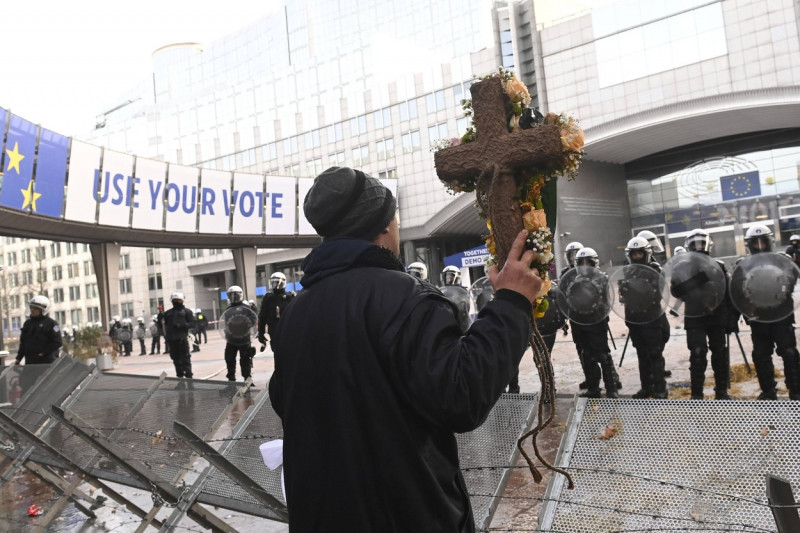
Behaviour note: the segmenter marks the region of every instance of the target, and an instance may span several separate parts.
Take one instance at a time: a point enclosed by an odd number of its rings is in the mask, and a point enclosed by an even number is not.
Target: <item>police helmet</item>
[[[683,253],[686,253],[686,249],[682,246],[676,246],[673,250],[673,256]]]
[[[652,248],[649,242],[643,237],[636,236],[629,240],[626,246],[625,251],[626,256],[630,263],[649,264],[652,256]],[[637,256],[635,260],[633,256]]]
[[[407,266],[407,273],[418,278],[423,280],[427,280],[428,276],[428,270],[425,264],[421,262],[413,262]]]
[[[598,267],[599,263],[599,257],[596,251],[592,248],[588,247],[584,247],[579,250],[575,256],[575,262],[576,266],[587,266]]]
[[[46,296],[40,295],[35,295],[29,302],[29,307],[32,309],[36,308],[40,310],[43,315],[47,314],[49,309],[50,301]]]
[[[792,234],[789,238],[789,242],[793,245],[797,246],[800,245],[800,234]]]
[[[647,230],[643,230],[638,233],[636,237],[642,237],[646,239],[651,246],[653,253],[660,253],[664,252],[664,247],[657,235],[651,231]]]
[[[227,288],[227,298],[230,303],[238,303],[243,301],[243,289],[240,287],[235,285]]]
[[[157,315],[153,315],[152,314],[151,321],[155,323],[156,322],[158,321]]]
[[[72,329],[73,332],[77,332],[79,329],[80,328],[76,325],[73,325],[71,329]]]
[[[584,247],[580,242],[575,241],[568,244],[565,249],[565,259],[570,266],[574,266],[575,262],[575,257],[578,251]]]
[[[194,313],[197,314],[201,314],[202,312],[203,311],[199,308],[195,308],[197,309],[194,309]]]
[[[98,321],[94,323],[94,326],[98,328],[102,328],[102,322]]]
[[[758,224],[749,228],[745,235],[745,242],[748,249],[751,254],[766,252],[771,252],[773,249],[774,236],[772,231],[766,225]]]
[[[708,232],[702,229],[694,229],[685,237],[685,248],[689,251],[699,252],[708,254],[713,246],[713,241]]]
[[[90,321],[86,323],[86,327],[89,328],[95,327],[95,323]]]
[[[112,322],[119,322],[121,318],[120,315],[113,315],[112,318]]]
[[[139,324],[143,324],[144,323],[144,319],[143,317],[139,317],[138,316],[137,321]]]
[[[179,301],[182,305],[185,300],[185,298],[183,293],[179,291],[174,291],[170,296],[170,301],[174,303],[175,301]]]
[[[122,323],[123,327],[127,326],[131,326],[132,322],[130,318],[124,318],[123,320],[122,318]]]
[[[279,272],[274,272],[270,277],[270,287],[273,289],[284,289],[286,286],[286,277],[283,273]]]
[[[455,266],[451,265],[445,267],[441,273],[442,281],[442,285],[460,285],[461,273],[459,268]]]

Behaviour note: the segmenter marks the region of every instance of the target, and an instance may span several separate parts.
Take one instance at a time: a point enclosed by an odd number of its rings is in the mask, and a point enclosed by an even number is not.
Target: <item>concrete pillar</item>
[[[406,259],[406,266],[411,263],[416,261],[416,247],[413,241],[408,240],[403,242],[404,255]]]
[[[256,300],[256,261],[257,249],[254,247],[244,247],[232,249],[233,256],[236,273],[236,284],[240,286],[243,290],[245,299],[249,299]]]
[[[119,262],[121,245],[114,243],[89,244],[98,287],[101,319],[104,328],[109,327],[111,315],[119,314]]]

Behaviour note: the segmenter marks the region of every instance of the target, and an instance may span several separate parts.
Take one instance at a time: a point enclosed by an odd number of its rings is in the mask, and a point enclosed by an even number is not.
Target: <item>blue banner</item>
[[[733,175],[725,176],[720,177],[720,181],[723,201],[727,201],[756,196],[761,196],[759,173],[760,172],[756,170]]]
[[[484,265],[490,256],[489,252],[485,244],[444,258],[444,262],[445,266],[455,266],[459,268],[471,267],[475,267]]]
[[[36,214],[57,218],[62,217],[64,192],[64,185],[67,169],[67,159],[69,143],[68,138],[43,128],[41,133],[34,186],[34,191],[40,195],[33,210]]]
[[[0,192],[0,205],[19,210],[28,211],[36,206],[36,201],[42,195],[33,191],[33,170],[36,144],[37,126],[23,119],[12,114],[9,127],[5,151],[5,164],[3,186]]]
[[[2,182],[5,170],[5,160],[4,141],[6,130],[6,123],[8,112],[4,109],[0,107],[0,189],[2,189]]]

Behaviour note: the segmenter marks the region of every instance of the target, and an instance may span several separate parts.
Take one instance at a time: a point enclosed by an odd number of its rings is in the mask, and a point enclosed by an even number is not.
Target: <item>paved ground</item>
[[[571,397],[579,392],[578,383],[584,379],[571,338],[559,335],[552,354],[557,392],[560,396],[556,404],[557,414],[554,424],[540,436],[539,443],[546,457],[554,459],[571,405]],[[502,500],[491,527],[509,530],[530,530],[535,529],[538,505],[537,500],[543,494],[549,477],[546,472],[542,485],[534,485],[528,470],[520,469],[514,471],[505,494],[512,497]],[[672,334],[665,351],[667,366],[673,374],[669,380],[671,397],[688,397],[687,389],[675,386],[689,383],[688,355],[681,318],[671,318]],[[210,331],[207,344],[201,344],[201,351],[191,354],[195,379],[225,380],[226,369],[223,356],[225,342],[216,331]],[[135,527],[110,508],[99,509],[100,527],[83,524],[82,515],[73,509],[53,531],[133,531]],[[174,377],[175,373],[171,360],[165,355],[118,357],[112,372],[157,376],[162,372]],[[21,505],[25,508],[33,501],[45,504],[55,497],[46,488],[32,481],[29,476],[18,476],[0,492],[6,501],[16,500],[15,509]],[[282,533],[289,530],[284,524],[242,515],[219,509],[214,512],[240,531],[258,530],[269,533]],[[638,371],[635,352],[629,345],[622,368],[618,368],[623,385],[622,396],[630,395],[639,388]],[[253,377],[255,388],[266,387],[274,366],[272,352],[268,349],[258,353],[254,361]],[[529,350],[520,366],[520,384],[523,392],[538,392],[539,378]],[[611,354],[618,365],[628,331],[621,319],[612,314],[610,325],[616,345]],[[759,392],[755,376],[749,379],[745,373],[739,372],[744,378],[732,385],[731,394],[736,398],[755,398]],[[145,506],[150,495],[132,489],[122,488],[122,492]],[[741,339],[749,361],[751,345],[748,328],[742,324]],[[732,337],[731,359],[734,365],[742,363],[742,354]],[[709,364],[705,391],[708,398],[713,395],[713,378]],[[187,519],[181,529],[198,531],[197,526]],[[779,393],[785,400],[786,388],[780,383]],[[776,368],[782,369],[781,360],[776,360]],[[515,497],[522,494],[527,497],[521,499]]]

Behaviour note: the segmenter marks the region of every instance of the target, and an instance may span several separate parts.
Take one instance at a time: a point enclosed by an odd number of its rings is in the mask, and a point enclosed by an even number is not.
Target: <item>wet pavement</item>
[[[541,468],[545,479],[539,484],[535,484],[524,460],[520,457],[510,478],[491,525],[492,529],[512,531],[530,531],[536,528],[539,510],[551,473]],[[551,462],[555,458],[573,401],[583,374],[570,336],[559,335],[552,354],[558,396],[554,421],[537,439],[540,451]],[[17,474],[0,489],[0,518],[12,527],[9,531],[36,531],[36,518],[29,518],[25,512],[30,505],[36,504],[45,510],[57,500],[57,495],[46,485],[29,474]],[[96,511],[99,518],[92,523],[71,504],[48,531],[65,532],[78,531],[92,533],[103,531],[129,532],[135,530],[139,520],[115,504],[107,504]],[[670,317],[672,335],[665,349],[666,367],[673,372],[670,380],[672,397],[679,397],[679,386],[687,384],[689,377],[686,342],[680,319]],[[223,355],[225,341],[212,331],[206,344],[201,345],[201,351],[191,354],[195,379],[225,380],[226,370]],[[112,372],[156,376],[163,372],[170,376],[176,375],[171,361],[167,355],[135,355],[118,359]],[[284,532],[289,530],[285,524],[219,509],[211,509],[215,514],[240,531]],[[629,396],[640,388],[635,350],[628,345],[623,365],[618,368],[623,386],[621,396]],[[275,364],[271,352],[268,348],[256,355],[253,368],[253,382],[256,389],[266,387]],[[520,364],[520,385],[523,392],[539,392],[539,377],[529,350]],[[618,366],[628,330],[621,319],[611,315],[610,326],[616,345],[611,354]],[[734,383],[730,393],[737,399],[746,398],[754,399],[760,393],[754,375]],[[145,508],[150,508],[150,493],[118,485],[119,490]],[[746,326],[742,325],[741,340],[749,361],[752,344]],[[741,364],[742,356],[734,337],[731,337],[731,364]],[[178,531],[203,531],[193,522],[185,518]],[[713,395],[713,378],[709,365],[706,384],[707,397]],[[532,458],[533,452],[529,439],[524,446]],[[786,390],[781,382],[778,394],[785,398]],[[776,357],[776,366],[781,369],[781,361]]]

